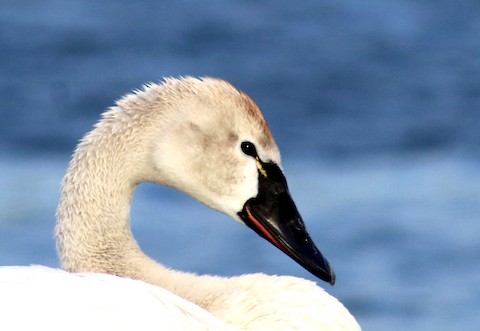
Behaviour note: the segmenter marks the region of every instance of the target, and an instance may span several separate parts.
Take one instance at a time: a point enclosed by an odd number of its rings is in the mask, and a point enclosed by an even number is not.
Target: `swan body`
[[[159,330],[166,328],[173,331],[196,330],[236,330],[203,309],[159,287],[141,281],[118,277],[109,274],[89,273],[69,273],[63,270],[37,266],[30,267],[0,267],[0,309],[2,316],[0,323],[3,330],[128,330]]]
[[[208,78],[201,79],[185,77],[147,86],[126,96],[104,114],[102,120],[79,143],[64,179],[57,214],[56,237],[61,266],[66,271],[37,267],[5,267],[0,270],[0,290],[12,286],[8,296],[0,295],[1,305],[10,300],[15,302],[28,301],[30,293],[41,306],[48,293],[60,296],[58,300],[48,300],[48,305],[85,325],[88,330],[104,329],[105,323],[116,323],[125,329],[216,330],[360,330],[359,326],[345,307],[313,282],[293,277],[255,274],[229,278],[195,275],[169,269],[144,254],[132,235],[129,216],[131,200],[137,185],[145,181],[173,187],[185,192],[205,204],[248,226],[318,277],[333,284],[336,278],[333,270],[312,241],[290,195],[281,168],[280,154],[263,116],[254,102],[245,94],[223,80]],[[90,304],[104,307],[97,309],[84,308]],[[39,292],[32,289],[41,283]],[[134,321],[127,321],[129,312]],[[70,309],[65,302],[73,302]]]

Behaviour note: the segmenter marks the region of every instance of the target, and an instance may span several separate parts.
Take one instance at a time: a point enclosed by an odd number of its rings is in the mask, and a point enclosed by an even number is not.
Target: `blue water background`
[[[252,96],[261,107],[281,149],[289,186],[313,238],[337,271],[338,281],[334,287],[321,283],[351,310],[365,330],[474,330],[480,328],[480,90],[480,1],[467,1],[275,1],[171,1],[22,1],[0,1],[0,265],[37,264],[57,266],[52,229],[60,182],[77,141],[98,119],[100,113],[126,92],[164,76],[205,75],[225,78]],[[192,272],[231,275],[259,272],[314,278],[254,233],[181,194],[145,183],[136,192],[132,213],[134,233],[145,252],[172,267]]]

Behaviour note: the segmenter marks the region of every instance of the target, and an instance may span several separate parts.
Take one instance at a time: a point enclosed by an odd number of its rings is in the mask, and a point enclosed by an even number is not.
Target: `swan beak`
[[[285,253],[314,275],[333,285],[335,281],[335,273],[309,236],[303,221],[288,190],[286,180],[280,168],[275,163],[264,163],[257,159],[257,165],[259,169],[259,188],[257,197],[248,200],[238,214],[245,224]]]

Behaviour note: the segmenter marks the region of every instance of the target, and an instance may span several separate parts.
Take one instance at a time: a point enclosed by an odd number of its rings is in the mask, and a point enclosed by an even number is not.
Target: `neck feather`
[[[130,205],[137,184],[145,180],[145,173],[148,173],[148,151],[152,148],[148,144],[150,131],[149,127],[155,122],[151,117],[143,124],[141,116],[133,116],[121,108],[114,108],[104,116],[103,120],[80,143],[75,153],[63,182],[57,214],[56,236],[58,252],[62,268],[72,272],[100,272],[138,279],[158,285],[208,309],[210,304],[205,298],[213,298],[221,294],[222,288],[217,280],[215,288],[210,285],[209,276],[198,276],[171,270],[154,261],[143,253],[133,236],[130,224]],[[130,121],[121,121],[127,116]],[[141,128],[141,133],[134,130]]]

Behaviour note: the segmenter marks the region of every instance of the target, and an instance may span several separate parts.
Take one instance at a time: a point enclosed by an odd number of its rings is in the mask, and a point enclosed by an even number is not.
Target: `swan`
[[[207,206],[225,214],[253,230],[317,277],[333,285],[335,281],[334,271],[313,242],[291,197],[282,171],[279,151],[264,117],[252,99],[226,81],[214,78],[180,77],[149,84],[119,99],[77,146],[62,184],[55,233],[61,269],[33,266],[0,268],[0,299],[1,323],[31,323],[38,329],[43,322],[50,329],[95,329],[242,330],[361,330],[356,320],[342,304],[313,282],[295,277],[251,274],[228,278],[205,275],[201,276],[169,269],[144,254],[133,236],[130,225],[130,207],[133,194],[139,182],[151,182],[175,188],[192,196]],[[28,315],[32,310],[37,318],[30,319]]]

